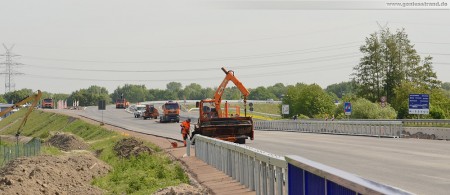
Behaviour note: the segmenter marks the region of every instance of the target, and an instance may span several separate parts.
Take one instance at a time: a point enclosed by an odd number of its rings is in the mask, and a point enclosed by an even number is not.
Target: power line
[[[327,56],[322,56],[311,58],[298,59],[294,60],[264,63],[259,63],[247,65],[242,65],[232,66],[226,67],[234,69],[237,68],[242,69],[259,68],[277,66],[281,66],[298,65],[298,63],[307,62],[312,63],[342,59],[351,58],[359,56],[359,53],[345,53],[343,54],[339,54]],[[51,66],[39,65],[34,65],[28,64],[28,66],[41,69],[43,68],[59,70],[77,71],[90,72],[108,72],[131,73],[155,73],[178,72],[190,72],[209,71],[213,71],[218,69],[216,68],[195,68],[177,69],[155,70],[122,70],[114,69],[91,69],[69,68]]]
[[[300,69],[294,69],[286,70],[284,69],[280,71],[271,71],[268,73],[260,73],[244,74],[239,76],[247,78],[268,77],[272,76],[285,75],[289,75],[301,73],[307,73],[320,71],[327,70],[334,70],[339,69],[346,68],[350,65],[353,66],[352,62],[345,62],[343,63],[336,63],[312,67],[300,67]],[[65,80],[88,81],[93,81],[116,82],[170,82],[175,81],[174,79],[101,79],[83,78],[63,77],[47,76],[31,74],[25,74],[31,77],[38,78],[52,79]],[[203,77],[199,78],[197,77],[195,78],[187,78],[175,79],[178,81],[198,81],[217,80],[217,77]],[[214,69],[217,70],[217,68]]]
[[[283,56],[304,54],[322,52],[327,51],[338,50],[342,49],[355,47],[359,41],[353,41],[355,42],[350,42],[319,47],[315,47],[311,48],[296,50],[290,50],[277,52],[256,54],[237,56],[233,56],[214,58],[192,59],[170,60],[160,60],[138,61],[115,61],[93,60],[80,60],[74,59],[52,58],[48,58],[29,56],[25,56],[23,57],[36,60],[51,61],[71,62],[94,63],[98,63],[121,64],[125,63],[128,64],[139,64],[162,63],[176,63],[199,62],[224,61],[231,60],[240,60],[251,59],[266,58]]]

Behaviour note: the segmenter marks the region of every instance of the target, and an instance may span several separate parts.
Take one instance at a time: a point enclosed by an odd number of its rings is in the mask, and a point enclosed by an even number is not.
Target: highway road
[[[255,131],[255,141],[247,141],[248,146],[260,149],[281,156],[289,154],[298,155],[320,163],[346,171],[374,181],[400,188],[418,194],[450,194],[450,141],[383,138],[301,133],[289,132]],[[104,122],[137,131],[181,140],[179,123],[165,123],[161,124],[155,119],[149,120],[137,119],[131,114],[122,109],[116,109],[109,105],[103,115]],[[78,111],[80,115],[100,120],[102,119],[101,112],[95,107],[89,107],[83,111]],[[182,116],[196,117],[196,113],[182,113]]]

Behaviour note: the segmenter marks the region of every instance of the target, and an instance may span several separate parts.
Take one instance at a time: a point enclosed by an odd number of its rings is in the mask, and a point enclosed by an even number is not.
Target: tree
[[[73,101],[79,101],[79,105],[82,106],[92,106],[97,105],[99,100],[105,100],[106,102],[110,102],[110,98],[107,89],[104,87],[94,85],[92,86],[91,86],[87,89],[81,89],[74,92],[69,96],[68,100],[68,104],[73,103]]]
[[[450,91],[450,82],[446,82],[442,83],[441,87],[445,90]]]
[[[346,82],[343,82],[335,84],[330,85],[324,90],[326,91],[334,94],[339,98],[341,99],[345,94],[349,94],[354,92],[355,91],[354,89],[355,85],[354,82],[350,81]]]
[[[6,99],[4,99],[4,97],[0,95],[0,103],[7,103]]]
[[[279,100],[282,96],[282,95],[286,94],[287,90],[287,87],[282,83],[276,83],[275,85],[267,87],[267,90],[274,95],[275,98],[272,99],[276,100]]]
[[[138,85],[130,84],[126,84],[122,87],[118,87],[111,95],[111,98],[113,102],[114,102],[122,96],[130,102],[139,102],[146,101],[146,99],[148,91],[145,85]]]
[[[231,86],[233,87],[227,87],[224,91],[222,97],[223,95],[222,99],[229,100],[237,100],[242,99],[242,94],[239,89],[235,86]]]
[[[426,57],[422,60],[414,48],[404,30],[398,30],[395,34],[391,33],[389,29],[384,29],[369,36],[366,40],[365,45],[361,46],[360,50],[364,55],[361,59],[359,65],[354,67],[353,79],[357,85],[358,95],[374,102],[378,100],[382,96],[387,96],[389,101],[396,98],[395,89],[404,82],[411,82],[416,85],[425,86],[430,89],[438,87],[441,83],[437,79],[436,75],[433,71],[432,66],[431,57]]]
[[[18,90],[6,93],[4,96],[4,97],[8,103],[16,103],[33,94],[33,91],[30,89],[22,89]]]
[[[185,87],[183,91],[185,98],[189,100],[200,100],[202,97],[201,91],[202,89],[201,85],[194,83],[192,83],[186,86]]]
[[[271,93],[264,87],[257,87],[257,88],[250,91],[250,95],[249,95],[248,99],[255,100],[262,100],[273,99],[277,97],[275,95]]]
[[[289,117],[298,114],[302,114],[307,116],[311,118],[333,113],[335,106],[333,102],[333,98],[325,91],[319,86],[315,84],[309,85],[302,84],[298,84],[295,86],[288,86],[287,93],[283,98],[283,104],[289,104],[290,108],[290,112]]]

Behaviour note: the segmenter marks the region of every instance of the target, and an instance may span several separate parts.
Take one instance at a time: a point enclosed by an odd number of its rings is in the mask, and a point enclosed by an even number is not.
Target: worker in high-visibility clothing
[[[182,122],[180,126],[181,126],[181,132],[183,140],[184,145],[186,148],[186,141],[188,137],[188,136],[190,133],[190,124],[191,120],[189,117],[188,119]]]

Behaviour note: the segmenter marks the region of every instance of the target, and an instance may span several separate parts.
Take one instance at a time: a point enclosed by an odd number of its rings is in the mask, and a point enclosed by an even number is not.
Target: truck
[[[149,118],[155,119],[159,116],[159,112],[154,106],[154,105],[147,104],[146,106],[145,104],[145,110],[142,115],[143,119],[145,120]]]
[[[200,102],[196,102],[196,107],[199,108],[199,116],[197,124],[194,125],[194,130],[191,137],[193,137],[198,134],[223,140],[241,144],[245,144],[247,139],[254,140],[254,130],[252,117],[246,117],[247,98],[250,93],[244,86],[235,76],[232,70],[227,71],[226,69],[222,67],[222,71],[226,74],[225,78],[217,89],[213,98],[201,100]],[[244,116],[240,116],[240,114],[236,114],[232,116],[228,114],[228,102],[225,103],[224,110],[221,107],[223,93],[229,81],[233,82],[241,92],[243,96],[244,108]]]
[[[160,123],[171,122],[175,122],[179,123],[180,119],[180,106],[177,102],[171,101],[169,101],[162,105],[162,114],[160,117]]]
[[[120,98],[116,100],[115,105],[116,103],[116,108],[119,109],[119,108],[124,109],[129,107],[129,102],[124,98]]]
[[[42,100],[41,107],[44,109],[53,109],[54,107],[54,100],[51,98],[46,98]]]

